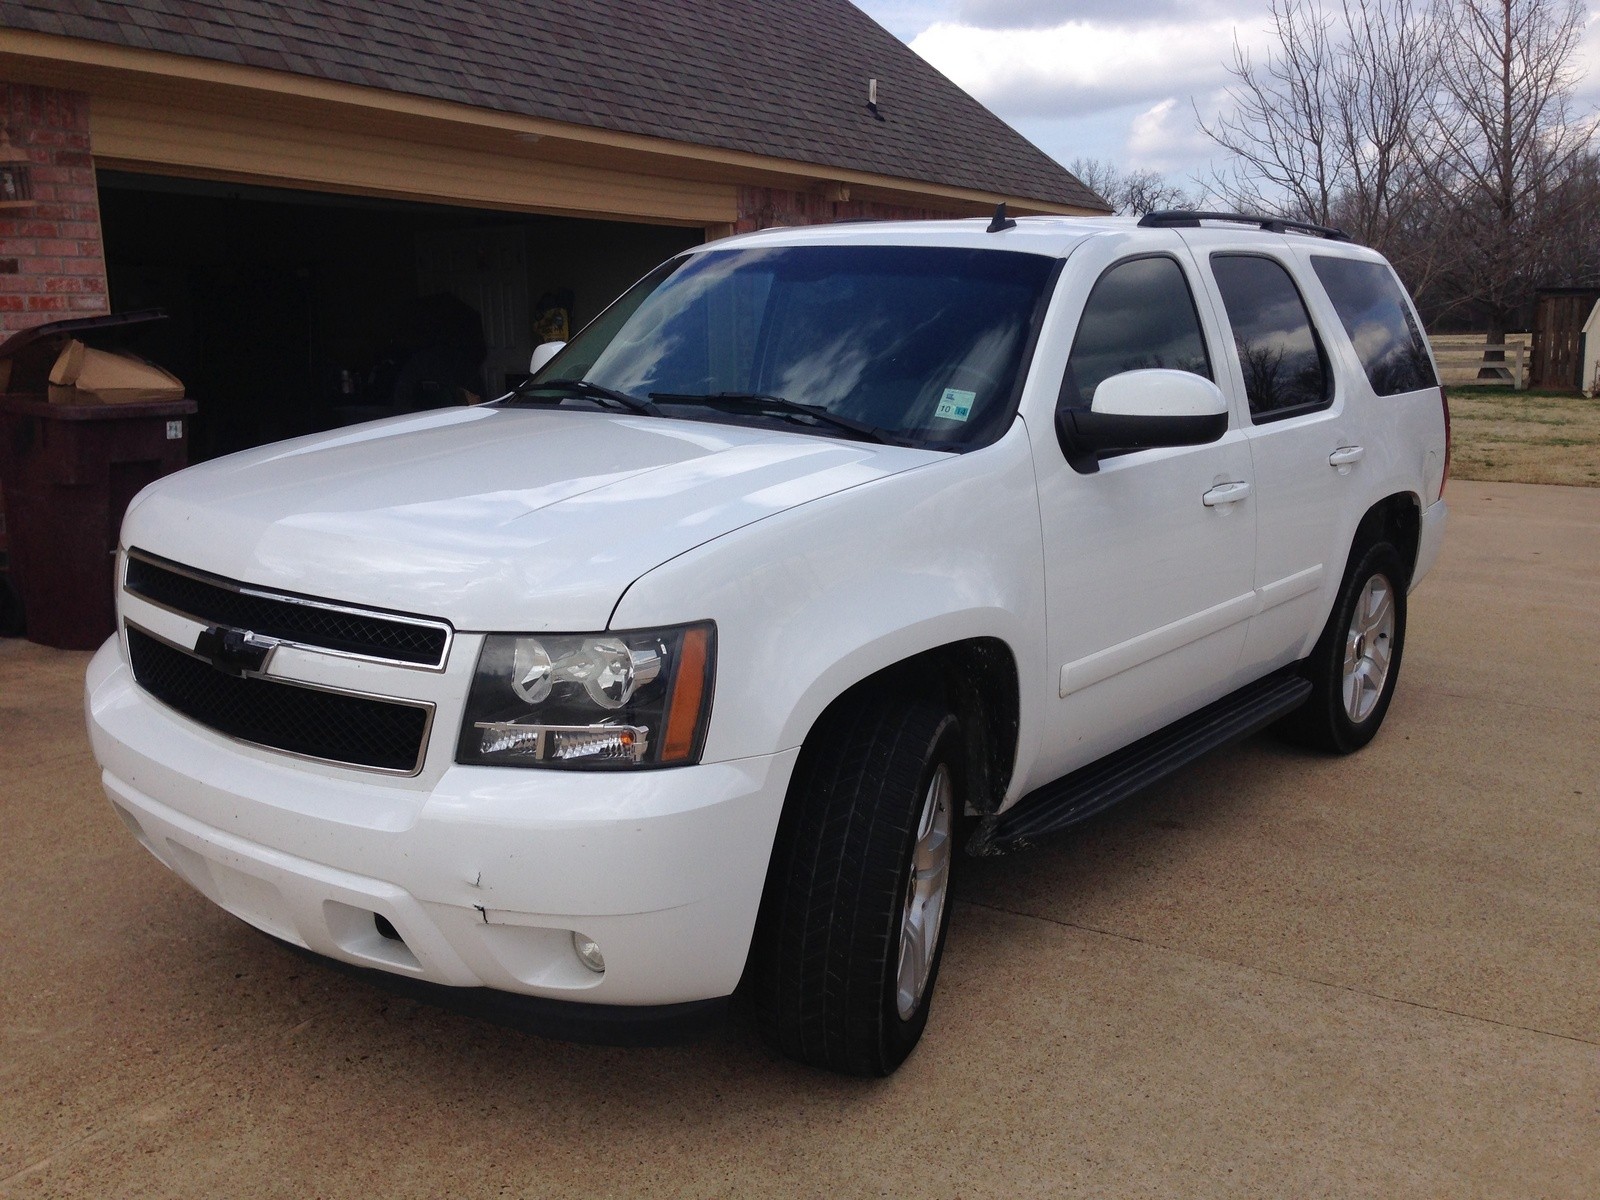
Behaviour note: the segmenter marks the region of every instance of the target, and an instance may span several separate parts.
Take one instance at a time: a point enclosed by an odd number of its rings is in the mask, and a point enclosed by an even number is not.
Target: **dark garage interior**
[[[112,311],[165,308],[170,319],[129,330],[121,344],[176,374],[199,405],[192,432],[192,461],[359,420],[500,395],[524,373],[533,346],[580,329],[622,290],[667,256],[704,240],[700,229],[493,211],[102,171],[99,190]]]

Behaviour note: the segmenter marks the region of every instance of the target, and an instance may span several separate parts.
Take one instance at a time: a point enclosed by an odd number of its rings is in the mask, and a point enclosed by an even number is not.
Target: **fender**
[[[612,629],[713,619],[718,629],[718,679],[704,761],[735,759],[798,747],[826,706],[854,683],[915,654],[967,638],[992,637],[1008,645],[1017,663],[1023,698],[1013,788],[1019,787],[1040,737],[1037,697],[1044,694],[1043,548],[1027,431],[1020,420],[993,445],[812,501],[726,534],[645,573],[627,589],[612,616]]]

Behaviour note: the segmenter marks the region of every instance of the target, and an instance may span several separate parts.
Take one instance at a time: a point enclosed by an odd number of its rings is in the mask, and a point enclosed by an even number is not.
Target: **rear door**
[[[1202,278],[1227,332],[1220,367],[1245,402],[1247,438],[1256,499],[1255,614],[1241,666],[1241,678],[1256,677],[1305,655],[1320,631],[1345,564],[1351,531],[1363,497],[1360,474],[1367,449],[1354,429],[1349,391],[1334,368],[1317,294],[1297,283],[1294,256],[1284,234],[1199,228],[1182,235],[1200,262]]]

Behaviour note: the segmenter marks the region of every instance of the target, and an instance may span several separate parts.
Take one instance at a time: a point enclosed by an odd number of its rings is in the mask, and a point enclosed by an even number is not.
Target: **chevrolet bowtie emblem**
[[[203,629],[196,639],[194,650],[196,654],[208,660],[219,669],[237,675],[259,674],[263,671],[272,652],[278,644],[277,640],[250,632],[216,626]]]

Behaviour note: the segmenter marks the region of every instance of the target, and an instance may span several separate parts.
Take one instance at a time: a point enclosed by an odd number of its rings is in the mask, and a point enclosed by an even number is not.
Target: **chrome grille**
[[[340,654],[436,669],[444,665],[451,638],[451,627],[441,620],[358,608],[292,593],[271,591],[212,575],[135,550],[129,550],[124,585],[127,591],[156,605],[204,623],[251,631],[281,641]]]

